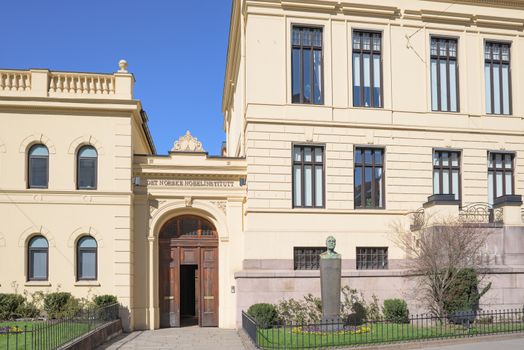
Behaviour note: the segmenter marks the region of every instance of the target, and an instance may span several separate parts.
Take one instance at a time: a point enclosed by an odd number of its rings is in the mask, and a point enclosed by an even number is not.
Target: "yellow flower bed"
[[[291,332],[297,334],[309,334],[320,335],[325,334],[346,335],[350,335],[367,333],[371,331],[371,328],[366,326],[358,326],[356,327],[351,327],[351,329],[346,329],[338,331],[325,331],[309,329],[303,329],[306,327],[293,327]]]

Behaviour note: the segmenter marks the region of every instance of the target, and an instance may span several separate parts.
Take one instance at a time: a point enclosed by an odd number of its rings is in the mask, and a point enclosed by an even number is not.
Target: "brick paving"
[[[213,328],[202,328],[195,326],[190,327],[161,329],[152,331],[139,331],[125,334],[98,348],[98,350],[112,350],[157,349],[166,350],[170,349],[185,350],[208,350],[212,349],[221,350],[245,350],[243,343],[236,330]]]

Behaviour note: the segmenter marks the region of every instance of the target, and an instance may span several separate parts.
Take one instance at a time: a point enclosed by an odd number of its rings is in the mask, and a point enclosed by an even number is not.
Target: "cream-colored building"
[[[40,70],[0,72],[0,267],[0,292],[65,289],[79,296],[115,293],[123,305],[122,313],[126,329],[156,329],[197,321],[201,326],[237,327],[240,313],[253,303],[320,293],[316,258],[329,234],[337,238],[337,250],[343,257],[343,282],[371,296],[407,298],[411,311],[423,310],[412,295],[413,282],[401,267],[406,255],[391,242],[391,224],[399,222],[409,225],[412,212],[473,215],[494,231],[489,245],[479,254],[489,269],[493,286],[482,302],[492,308],[521,307],[524,300],[524,236],[520,196],[524,191],[523,153],[524,149],[524,1],[423,1],[233,0],[223,99],[225,146],[222,157],[209,156],[200,142],[189,133],[177,139],[168,155],[156,155],[141,105],[133,96],[133,78],[123,61],[115,74],[68,73]]]

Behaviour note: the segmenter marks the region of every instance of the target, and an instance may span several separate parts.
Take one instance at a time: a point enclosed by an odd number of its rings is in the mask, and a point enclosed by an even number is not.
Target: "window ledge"
[[[74,285],[75,286],[80,286],[78,287],[84,286],[93,287],[97,286],[95,287],[101,286],[100,282],[95,280],[91,281],[90,280],[86,280],[84,281],[76,281]]]
[[[52,284],[48,281],[27,281],[24,285],[24,286],[33,287],[50,287],[51,285]]]

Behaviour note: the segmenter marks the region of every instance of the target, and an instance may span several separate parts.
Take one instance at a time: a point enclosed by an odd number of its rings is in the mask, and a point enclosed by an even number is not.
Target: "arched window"
[[[48,188],[49,168],[49,154],[48,150],[46,146],[41,144],[36,144],[31,147],[29,151],[28,158],[28,188]]]
[[[77,246],[77,280],[97,280],[97,243],[95,239],[89,236],[85,236],[78,241]]]
[[[77,156],[77,189],[87,189],[89,190],[97,188],[97,152],[95,148],[91,146],[84,146],[79,149]]]
[[[28,250],[28,280],[33,281],[44,281],[48,280],[48,242],[46,238],[42,236],[35,236],[29,241]]]
[[[197,216],[189,215],[182,215],[169,220],[163,225],[160,231],[160,237],[167,238],[210,239],[216,239],[217,235],[215,227],[207,220]]]

